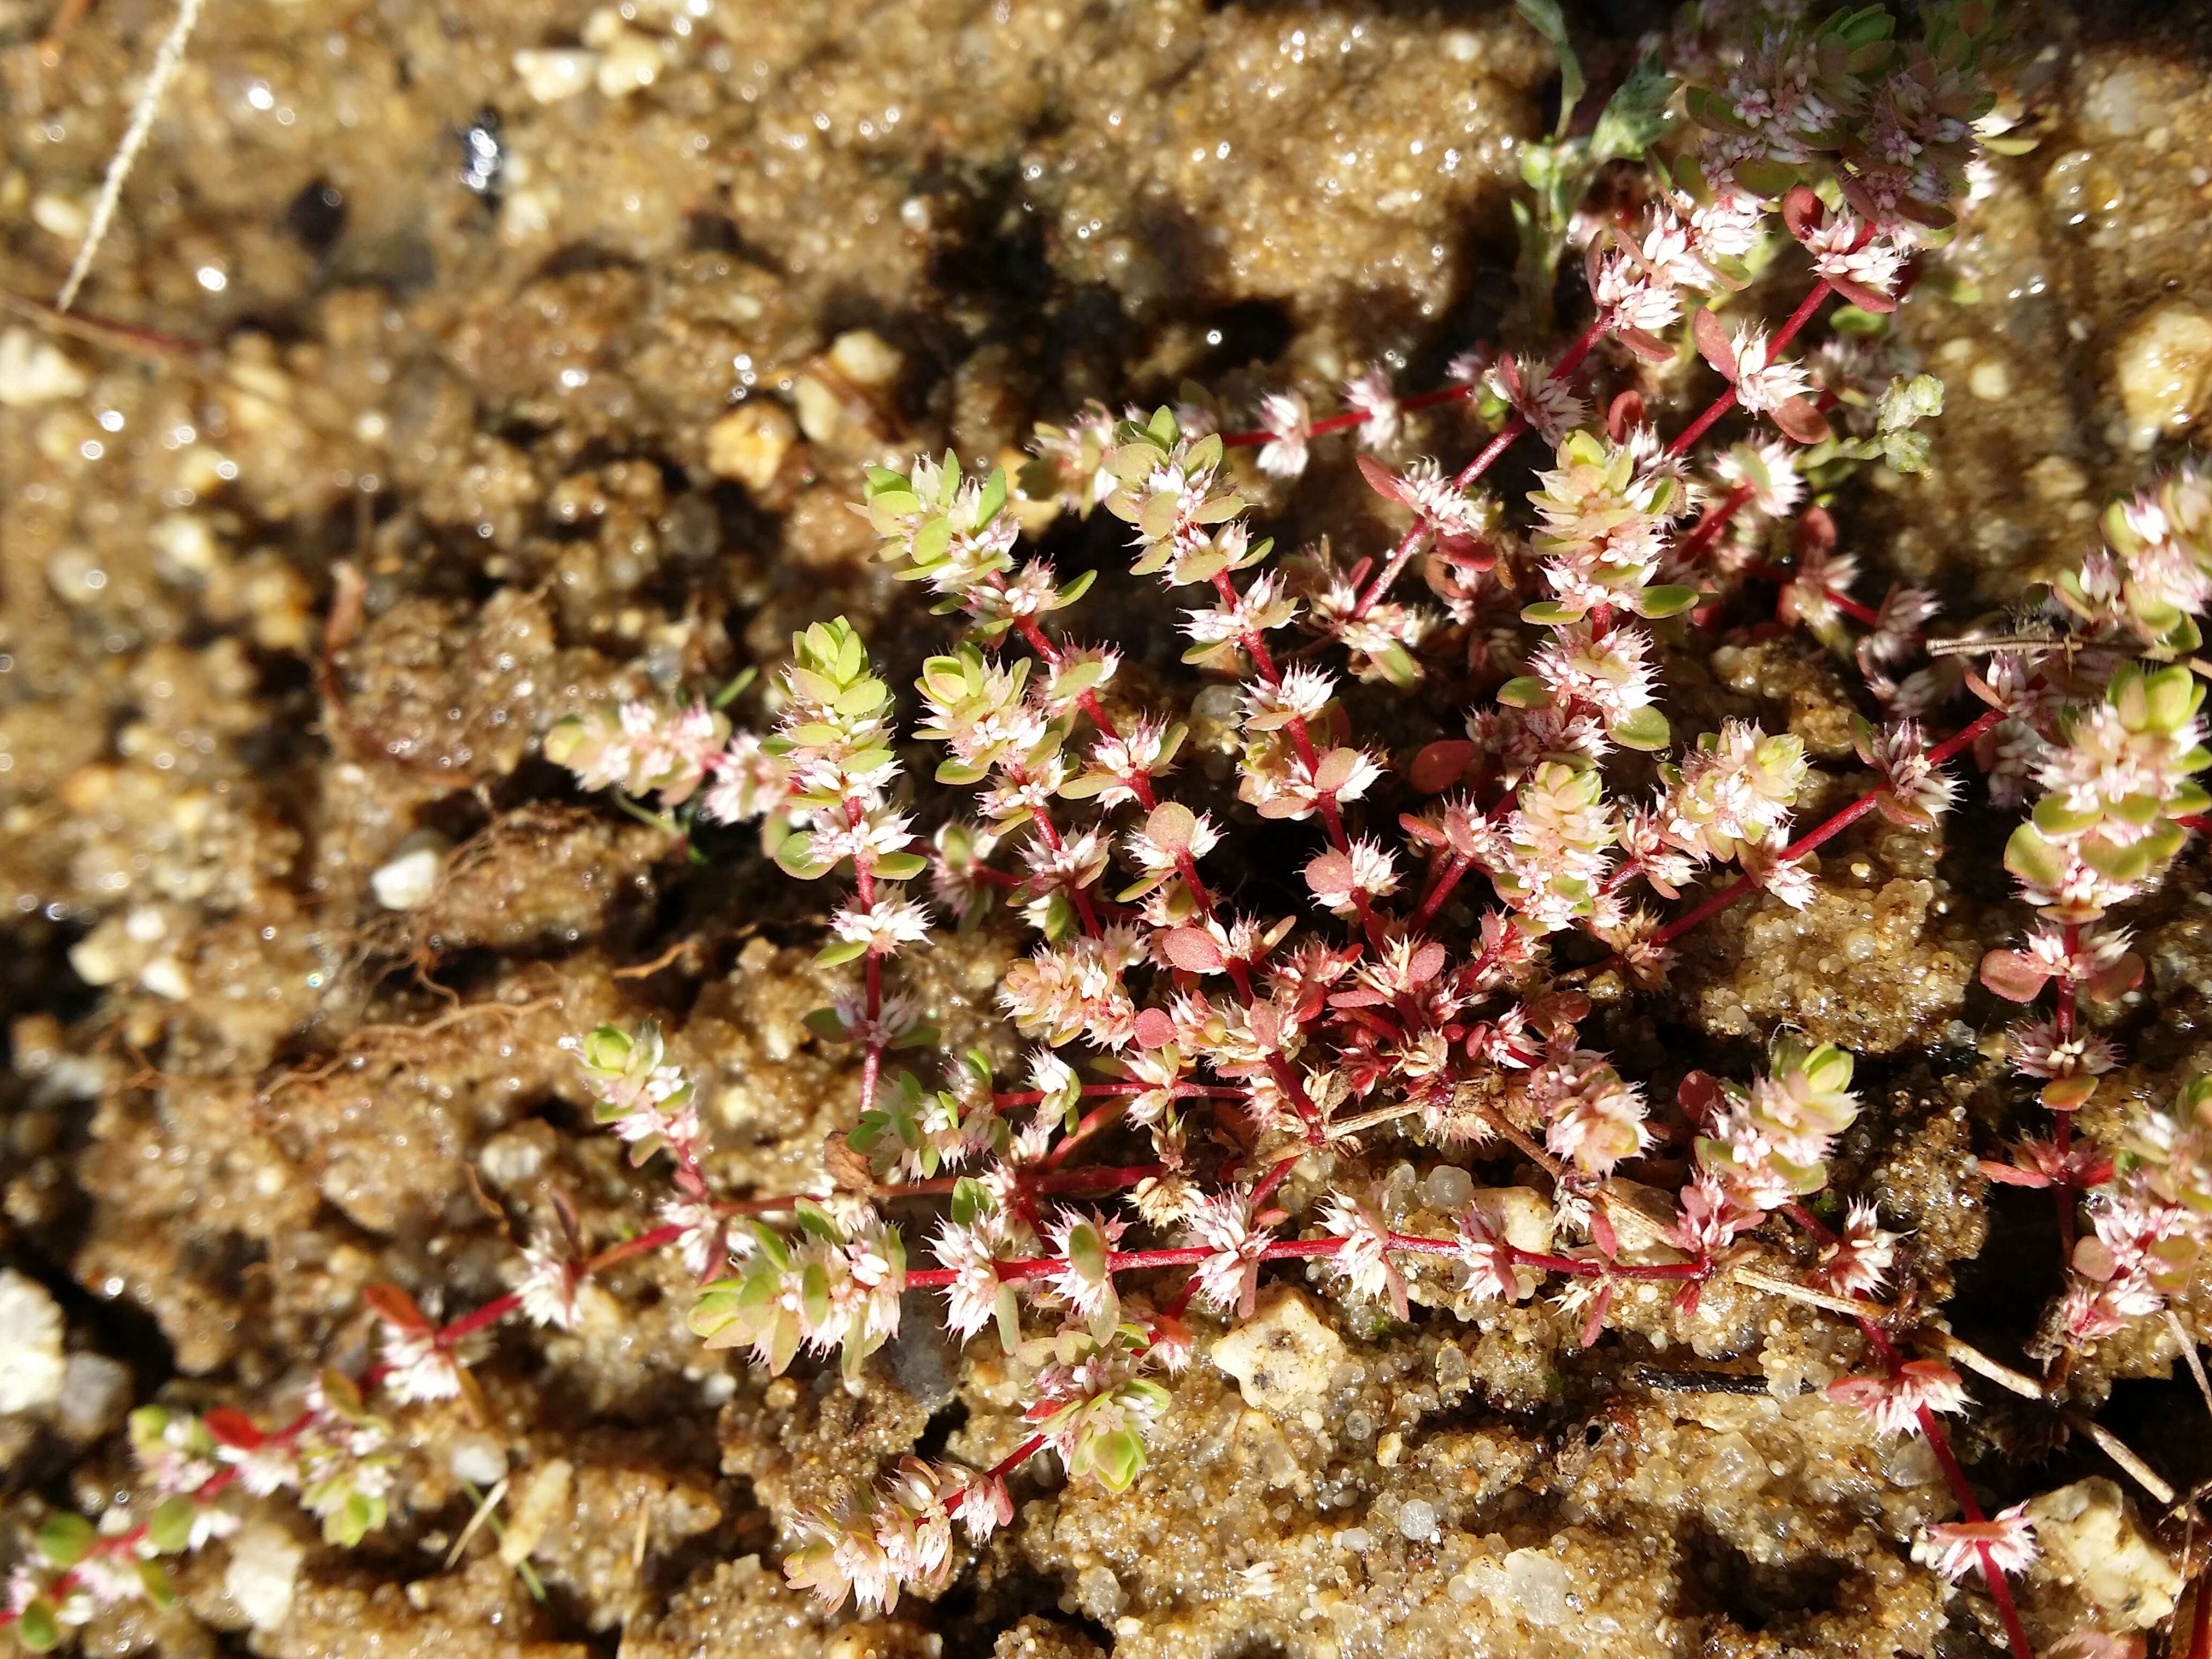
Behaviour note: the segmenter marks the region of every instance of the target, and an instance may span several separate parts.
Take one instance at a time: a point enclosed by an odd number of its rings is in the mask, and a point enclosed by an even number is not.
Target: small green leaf
[[[911,880],[925,872],[928,867],[928,860],[921,854],[908,853],[896,853],[884,855],[878,860],[874,866],[877,876],[884,879],[902,882]]]
[[[81,1515],[65,1512],[52,1516],[40,1527],[35,1539],[40,1552],[48,1563],[59,1569],[71,1568],[82,1559],[97,1535],[94,1524]]]
[[[1536,602],[1524,607],[1521,614],[1522,620],[1530,623],[1550,626],[1569,625],[1580,620],[1583,612],[1560,601],[1548,600]]]
[[[1059,676],[1052,685],[1055,696],[1072,701],[1093,690],[1105,678],[1106,667],[1104,662],[1094,659],[1077,663]]]
[[[1607,101],[1597,121],[1589,142],[1590,163],[1597,167],[1615,160],[1638,160],[1667,130],[1668,109],[1677,82],[1664,72],[1655,53],[1644,58]]]
[[[1111,1491],[1124,1492],[1132,1485],[1146,1463],[1143,1442],[1133,1430],[1122,1428],[1085,1437],[1082,1445],[1091,1468]]]
[[[1888,315],[1865,311],[1854,306],[1843,306],[1830,313],[1829,323],[1835,332],[1850,337],[1866,338],[1877,337],[1887,331],[1890,323]]]
[[[811,836],[805,831],[787,836],[772,848],[772,856],[777,864],[787,874],[801,880],[813,880],[825,875],[830,867],[829,863],[814,860],[811,852]]]
[[[158,1561],[141,1560],[137,1569],[142,1586],[148,1598],[155,1606],[165,1610],[174,1606],[177,1599],[173,1584],[166,1569]]]
[[[996,1203],[988,1188],[974,1177],[962,1176],[956,1181],[951,1201],[951,1218],[956,1225],[964,1227],[970,1225],[979,1218],[995,1212]]]
[[[1542,680],[1532,676],[1519,676],[1507,681],[1497,690],[1497,701],[1508,706],[1525,709],[1542,708],[1550,706],[1553,696]]]
[[[1667,748],[1671,738],[1670,727],[1666,717],[1656,707],[1648,705],[1629,714],[1612,727],[1610,733],[1614,741],[1627,748],[1645,751],[1653,751]]]
[[[1008,492],[1008,480],[1003,469],[994,468],[983,487],[977,506],[975,522],[978,526],[987,524],[997,517],[1005,506]]]
[[[1698,589],[1686,585],[1665,584],[1645,588],[1638,597],[1635,609],[1644,617],[1655,620],[1670,617],[1694,608],[1704,597]]]
[[[757,666],[748,666],[733,677],[713,698],[711,707],[719,711],[726,708],[746,690],[758,676]]]
[[[2037,803],[2033,814],[2035,828],[2047,837],[2062,837],[2079,834],[2094,827],[2101,818],[2102,808],[2094,807],[2086,810],[2069,809],[2062,796],[2052,794],[2042,797]]]
[[[2021,823],[2008,841],[2003,862],[2008,872],[2024,881],[2045,887],[2055,887],[2065,874],[2067,865],[2063,854],[2028,823]]]
[[[866,954],[869,945],[866,940],[844,939],[834,941],[817,951],[815,959],[817,965],[833,967],[850,962]]]
[[[160,1553],[174,1553],[183,1551],[189,1542],[197,1508],[189,1498],[172,1495],[157,1504],[148,1519],[146,1538]]]
[[[59,1642],[60,1632],[54,1607],[42,1597],[33,1601],[24,1608],[16,1623],[16,1638],[25,1648],[35,1652],[50,1652]]]
[[[1516,8],[1521,16],[1554,47],[1561,74],[1561,107],[1556,131],[1561,136],[1565,135],[1574,111],[1582,98],[1584,83],[1580,61],[1573,48],[1558,0],[1516,0]]]

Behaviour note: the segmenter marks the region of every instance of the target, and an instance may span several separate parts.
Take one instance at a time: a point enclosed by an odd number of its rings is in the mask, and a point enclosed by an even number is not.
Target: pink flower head
[[[1963,1411],[1968,1399],[1959,1374],[1935,1361],[1905,1360],[1887,1376],[1851,1376],[1829,1384],[1826,1396],[1838,1403],[1855,1406],[1869,1416],[1880,1431],[1908,1436],[1922,1432],[1921,1412],[1954,1413]]]
[[[2017,1575],[2025,1571],[2039,1553],[2023,1503],[1983,1521],[1931,1524],[1924,1528],[1923,1553],[1932,1558],[1931,1565],[1948,1582],[1957,1583],[1972,1570],[1986,1577],[1992,1565],[1999,1573]]]

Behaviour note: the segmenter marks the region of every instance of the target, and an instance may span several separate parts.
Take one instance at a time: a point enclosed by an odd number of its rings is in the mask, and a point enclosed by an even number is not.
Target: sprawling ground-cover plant
[[[670,829],[762,819],[784,871],[839,888],[821,961],[849,978],[812,1029],[859,1056],[852,1127],[819,1193],[734,1201],[711,1190],[691,1090],[651,1024],[580,1033],[571,1043],[599,1120],[669,1180],[656,1229],[589,1258],[568,1229],[523,1251],[511,1293],[442,1327],[386,1288],[375,1384],[400,1406],[467,1393],[473,1337],[508,1314],[568,1328],[584,1279],[624,1257],[673,1248],[697,1280],[693,1329],[776,1370],[836,1350],[849,1378],[898,1330],[906,1291],[933,1289],[957,1340],[996,1342],[1028,1377],[1030,1437],[988,1470],[909,1459],[837,1510],[807,1513],[786,1571],[828,1601],[886,1608],[954,1570],[955,1524],[976,1540],[1012,1519],[1007,1476],[1047,1450],[1070,1477],[1126,1489],[1194,1342],[1189,1310],[1248,1318],[1271,1263],[1305,1263],[1403,1320],[1413,1273],[1441,1273],[1476,1307],[1552,1293],[1599,1342],[1625,1287],[1663,1285],[1692,1318],[1703,1289],[1797,1229],[1815,1262],[1783,1289],[1858,1321],[1868,1364],[1829,1390],[1881,1434],[1925,1436],[1964,1516],[1926,1529],[1921,1553],[1951,1579],[1978,1571],[2021,1659],[2027,1643],[2005,1583],[2036,1551],[2024,1510],[1984,1516],[1940,1425],[1969,1402],[1959,1372],[1904,1348],[1881,1300],[1899,1243],[1863,1194],[1816,1218],[1835,1143],[1856,1115],[1850,1054],[1778,1031],[1757,1076],[1686,1079],[1673,1108],[1693,1132],[1661,1249],[1623,1248],[1620,1179],[1654,1147],[1656,1102],[1584,1035],[1598,969],[1656,988],[1682,933],[1747,893],[1809,902],[1808,853],[1869,812],[1925,829],[1955,799],[1946,763],[1972,751],[2000,803],[2041,792],[2008,854],[2037,929],[1983,964],[1992,991],[2053,1006],[2009,1045],[2057,1126],[1991,1174],[2056,1190],[2070,1244],[2052,1344],[2086,1341],[2153,1311],[2189,1276],[2212,1221],[2212,1085],[2201,1080],[2106,1148],[2069,1127],[2116,1055],[2080,1018],[2142,972],[2106,915],[2156,878],[2204,813],[2195,617],[2212,594],[2212,486],[2189,469],[2112,517],[2107,549],[2063,584],[2047,639],[1929,645],[1934,599],[1908,588],[1866,605],[1815,492],[1869,460],[1915,466],[1941,387],[1886,374],[1869,336],[1964,186],[1984,92],[1982,7],[1929,5],[1909,41],[1886,12],[1696,11],[1582,139],[1562,131],[1533,163],[1523,268],[1549,273],[1553,231],[1581,243],[1592,318],[1559,349],[1467,356],[1443,390],[1407,398],[1370,372],[1329,417],[1282,392],[1241,433],[1200,402],[1042,427],[1019,486],[1031,501],[1127,525],[1134,573],[1164,587],[1196,672],[1235,684],[1238,800],[1260,818],[1308,826],[1307,913],[1242,911],[1223,855],[1237,830],[1178,777],[1184,723],[1123,694],[1117,652],[1059,631],[1087,587],[1021,541],[1013,482],[927,456],[867,471],[863,505],[890,573],[929,594],[951,636],[921,671],[913,723],[845,621],[810,627],[773,686],[774,731],[737,733],[717,707],[592,710],[549,735],[548,754]],[[11,1613],[35,1646],[123,1594],[167,1595],[158,1560],[232,1525],[223,1494],[292,1487],[341,1542],[381,1524],[392,1433],[335,1374],[279,1429],[226,1410],[133,1424],[152,1510],[54,1522],[11,1591]],[[1857,664],[1868,696],[1859,752],[1879,787],[1808,831],[1792,830],[1812,773],[1801,742],[1740,720],[1679,732],[1665,714],[1662,663],[1684,619],[1748,603],[1765,584],[1778,617]],[[1359,1146],[1394,1122],[1470,1158],[1523,1158],[1549,1182],[1559,1243],[1524,1249],[1472,1202],[1442,1236],[1400,1231],[1358,1174]],[[940,1049],[900,965],[936,929],[1004,905],[1035,937],[999,987],[999,1009],[1028,1048],[1017,1077]],[[1264,480],[1296,477],[1341,432],[1407,528],[1370,558],[1278,557],[1254,520]],[[1493,689],[1389,786],[1392,758],[1353,728],[1347,688],[1466,677]],[[1409,415],[1456,400],[1474,405],[1492,435],[1463,465],[1392,462]],[[1633,215],[1571,220],[1594,167],[1651,147],[1649,192]],[[1669,435],[1648,405],[1643,370],[1696,358],[1723,388]],[[914,740],[933,746],[937,785],[973,792],[973,814],[921,828],[901,776]],[[1737,296],[1796,245],[1811,274],[1802,299],[1771,328]],[[1523,439],[1544,450],[1525,501],[1504,500],[1484,478]],[[895,1226],[878,1206],[889,1193],[942,1200],[933,1223]],[[1812,356],[1792,348],[1837,298],[1836,337]],[[1926,733],[1962,697],[1986,707],[1942,742]],[[1102,1143],[1145,1147],[1129,1165],[1094,1161]],[[1426,804],[1384,824],[1386,790]]]

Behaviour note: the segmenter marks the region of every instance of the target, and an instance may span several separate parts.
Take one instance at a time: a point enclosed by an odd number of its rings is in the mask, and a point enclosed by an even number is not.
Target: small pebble
[[[1533,1548],[1515,1550],[1505,1558],[1504,1568],[1515,1608],[1528,1623],[1547,1628],[1565,1623],[1568,1618],[1567,1595],[1569,1583],[1565,1567],[1550,1555]]]
[[[738,483],[756,496],[765,493],[775,484],[787,454],[798,437],[798,428],[787,411],[774,402],[757,398],[745,404],[714,422],[708,429],[706,461],[708,470],[719,477]]]
[[[1398,1513],[1397,1526],[1402,1536],[1412,1542],[1425,1542],[1434,1538],[1438,1531],[1437,1510],[1431,1504],[1419,1499],[1407,1502]]]
[[[504,1449],[490,1436],[479,1434],[465,1436],[455,1441],[449,1455],[449,1467],[455,1479],[487,1489],[507,1474],[507,1460]]]
[[[77,1441],[95,1439],[120,1423],[131,1401],[132,1374],[127,1366],[104,1355],[90,1352],[70,1353],[64,1364],[57,1408],[58,1421],[64,1434]]]
[[[284,1623],[291,1609],[298,1570],[307,1551],[278,1525],[258,1522],[242,1528],[230,1541],[222,1587],[255,1631],[271,1632]]]
[[[19,325],[0,332],[0,404],[11,408],[27,408],[82,395],[89,385],[87,376],[59,347]]]
[[[403,840],[394,855],[372,874],[370,885],[380,905],[387,909],[401,911],[417,909],[429,901],[442,878],[448,843],[433,831],[418,831]]]
[[[1423,1199],[1430,1207],[1444,1213],[1457,1213],[1473,1199],[1474,1182],[1468,1171],[1455,1165],[1440,1164],[1430,1170],[1421,1184]]]
[[[580,94],[592,84],[599,54],[586,50],[568,49],[564,50],[525,50],[514,53],[514,66],[529,95],[538,104],[551,104]]]

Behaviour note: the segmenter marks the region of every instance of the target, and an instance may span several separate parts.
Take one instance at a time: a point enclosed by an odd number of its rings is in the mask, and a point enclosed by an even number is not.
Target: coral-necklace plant
[[[1975,65],[1990,21],[1966,3],[1923,6],[1915,41],[1875,7],[1810,23],[1769,16],[1734,50],[1687,24],[1670,46],[1677,82],[1634,83],[1646,119],[1674,94],[1688,123],[1656,150],[1640,213],[1588,227],[1589,325],[1554,356],[1468,355],[1443,391],[1403,399],[1370,372],[1322,419],[1292,393],[1267,397],[1249,433],[1195,404],[1041,428],[1025,503],[1112,516],[1178,608],[1193,670],[1234,682],[1237,800],[1260,819],[1311,825],[1304,916],[1240,910],[1221,855],[1240,828],[1177,776],[1185,721],[1125,695],[1119,653],[1056,631],[1088,586],[1021,544],[1012,483],[929,457],[866,472],[864,507],[893,575],[929,592],[952,632],[915,687],[939,787],[975,792],[973,817],[921,830],[902,781],[896,698],[843,620],[806,629],[773,687],[774,732],[734,735],[718,710],[628,705],[577,716],[546,740],[586,787],[619,788],[675,828],[762,818],[786,872],[842,886],[820,960],[851,982],[810,1024],[855,1053],[854,1123],[817,1193],[730,1200],[712,1191],[691,1086],[650,1023],[573,1040],[599,1121],[671,1176],[656,1227],[591,1256],[568,1228],[525,1252],[511,1293],[442,1327],[386,1289],[377,1384],[398,1404],[464,1394],[477,1335],[506,1316],[572,1327],[582,1281],[624,1258],[673,1248],[697,1283],[692,1328],[775,1371],[836,1350],[849,1379],[898,1331],[906,1290],[935,1290],[958,1340],[996,1342],[1025,1379],[1027,1437],[988,1469],[908,1459],[840,1510],[803,1516],[785,1570],[827,1601],[882,1607],[946,1583],[960,1553],[1012,1518],[1008,1477],[1046,1451],[1070,1478],[1127,1488],[1197,1340],[1190,1317],[1250,1318],[1263,1275],[1303,1268],[1404,1321],[1416,1288],[1478,1309],[1552,1293],[1595,1345],[1628,1290],[1662,1286],[1687,1324],[1705,1291],[1802,1237],[1817,1260],[1784,1291],[1855,1318],[1868,1359],[1828,1392],[1880,1436],[1924,1436],[1964,1518],[1925,1528],[1922,1552],[1949,1579],[1978,1573],[2016,1659],[2029,1643],[2006,1583],[2036,1552],[2024,1510],[1984,1513],[1940,1421],[1970,1404],[1959,1373],[1910,1349],[1912,1319],[1881,1304],[1899,1243],[1869,1197],[1839,1194],[1832,1224],[1808,1209],[1857,1110],[1850,1054],[1778,1031],[1756,1078],[1686,1078],[1673,1105],[1691,1140],[1656,1243],[1624,1241],[1624,1172],[1646,1173],[1656,1128],[1647,1091],[1583,1037],[1598,975],[1656,988],[1684,933],[1754,891],[1808,903],[1814,849],[1869,813],[1927,829],[1958,793],[1943,765],[1972,751],[1999,804],[2044,791],[2008,854],[2038,928],[1983,964],[1992,991],[2054,1007],[2009,1042],[2056,1125],[1991,1174],[2054,1190],[2070,1243],[2053,1352],[2153,1313],[2187,1278],[2212,1224],[2212,1082],[2101,1148],[2070,1127],[2116,1056],[2080,1010],[2130,988],[2142,967],[2104,917],[2162,872],[2205,811],[2194,621],[2212,595],[2212,490],[2191,471],[2118,513],[2039,651],[1926,653],[1933,599],[1907,589],[1867,605],[1809,485],[1875,459],[1909,469],[1941,388],[1869,372],[1871,350],[1840,336],[1812,358],[1790,354],[1839,296],[1862,326],[1892,308],[1910,258],[1947,220],[1989,101]],[[129,1589],[166,1594],[156,1559],[229,1525],[222,1494],[295,1485],[336,1540],[381,1523],[391,1432],[335,1375],[273,1432],[229,1410],[133,1424],[159,1501],[143,1526],[57,1521],[14,1589],[10,1614],[35,1646]],[[1743,603],[1776,586],[1775,614],[1859,665],[1871,708],[1859,750],[1878,787],[1793,836],[1812,772],[1802,742],[1736,720],[1684,741],[1662,709],[1661,668],[1683,624]],[[1248,493],[1302,471],[1332,434],[1390,452],[1411,415],[1464,398],[1494,430],[1462,465],[1359,464],[1407,527],[1373,560],[1273,559]],[[1029,1049],[1007,1079],[981,1054],[944,1056],[899,964],[947,918],[971,925],[1001,903],[1037,935],[998,987],[998,1007]],[[1549,1186],[1549,1226],[1519,1237],[1477,1195],[1443,1236],[1406,1230],[1358,1170],[1364,1144],[1407,1131],[1476,1161],[1517,1159]],[[1376,821],[1392,758],[1352,729],[1352,681],[1405,688],[1459,672],[1486,686],[1456,736],[1413,755],[1395,845]],[[1647,368],[1695,353],[1724,383],[1702,410],[1663,432],[1646,404]],[[1793,246],[1812,281],[1774,330],[1718,310]],[[1522,514],[1483,482],[1523,438],[1549,449]],[[1656,788],[1639,800],[1618,793],[1623,750],[1656,755]],[[884,1218],[888,1195],[939,1202],[926,1238]],[[1102,1146],[1143,1147],[1134,1164],[1091,1162]]]

